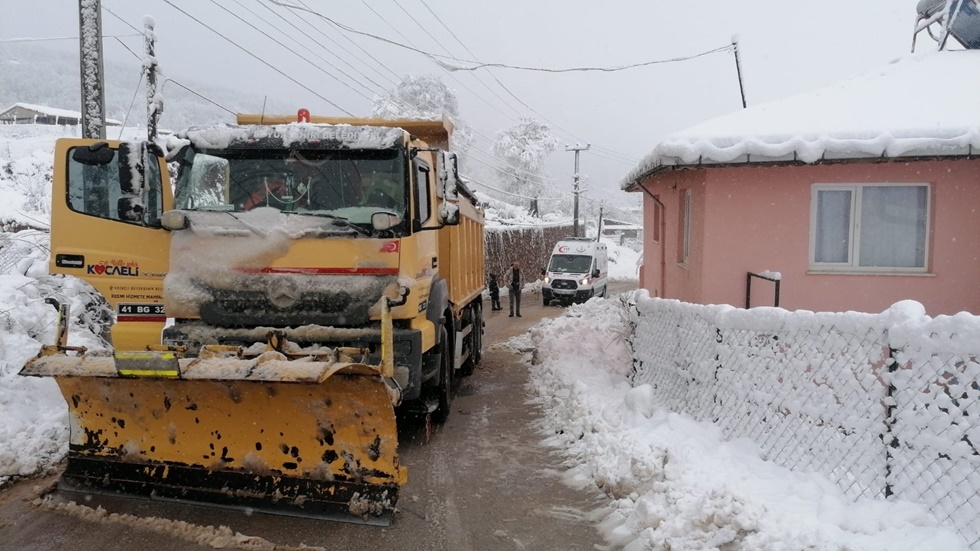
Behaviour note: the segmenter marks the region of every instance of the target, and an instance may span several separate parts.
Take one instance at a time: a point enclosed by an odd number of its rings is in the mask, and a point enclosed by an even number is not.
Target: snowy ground
[[[848,550],[955,550],[967,548],[952,531],[937,526],[920,505],[869,501],[850,502],[831,482],[814,475],[789,472],[764,461],[751,441],[722,442],[717,428],[663,410],[651,399],[648,387],[631,388],[626,379],[630,368],[625,310],[617,297],[571,307],[563,317],[545,321],[509,344],[515,348],[538,350],[530,367],[535,401],[543,410],[545,441],[565,454],[569,484],[598,487],[610,496],[608,507],[595,513],[603,533],[616,548],[673,550],[742,549],[833,551]],[[54,338],[55,310],[42,300],[50,295],[72,304],[73,324],[69,344],[100,348],[98,321],[106,312],[86,306],[94,303],[90,288],[79,280],[47,277],[47,236],[32,230],[4,236],[0,246],[0,420],[0,480],[46,472],[65,456],[67,445],[67,411],[54,381],[17,376],[23,363]],[[0,128],[0,219],[44,227],[46,201],[31,203],[11,185],[38,177],[37,192],[44,193],[43,174],[50,170],[54,136],[71,134],[71,129]],[[610,279],[635,279],[639,253],[610,244]],[[491,223],[511,215],[505,206],[497,206]],[[534,291],[534,281],[524,291]]]
[[[968,547],[952,530],[938,526],[924,507],[911,503],[862,500],[853,503],[830,481],[817,475],[793,472],[762,460],[760,450],[749,440],[723,441],[717,428],[662,409],[652,399],[648,385],[632,388],[627,380],[631,356],[624,337],[629,333],[628,318],[620,298],[614,297],[571,307],[563,317],[544,321],[507,344],[516,350],[536,349],[528,359],[535,402],[543,410],[545,442],[559,449],[565,458],[567,483],[579,486],[597,486],[611,498],[607,509],[596,513],[601,532],[617,548],[681,551],[726,550],[891,551],[964,550]]]

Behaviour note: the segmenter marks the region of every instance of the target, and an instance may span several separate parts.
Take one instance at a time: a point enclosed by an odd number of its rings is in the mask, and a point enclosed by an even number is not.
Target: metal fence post
[[[895,401],[896,388],[893,383],[894,375],[898,368],[898,363],[896,359],[897,349],[889,347],[889,354],[886,360],[888,376],[886,392],[885,409],[885,432],[882,436],[882,440],[885,445],[885,482],[884,493],[886,499],[893,495],[891,480],[893,459],[891,450],[898,447],[898,439],[893,433],[893,427],[897,405]]]

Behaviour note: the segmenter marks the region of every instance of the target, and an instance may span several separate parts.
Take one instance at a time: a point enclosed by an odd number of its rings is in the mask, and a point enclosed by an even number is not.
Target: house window
[[[679,223],[679,229],[678,234],[679,238],[678,249],[678,262],[682,264],[687,264],[689,260],[691,239],[691,223],[692,195],[691,190],[687,189],[682,192],[680,204],[680,211],[678,219]]]
[[[927,239],[929,225],[929,186],[921,184],[818,185],[812,187],[810,264],[812,269],[851,271],[926,271]]]

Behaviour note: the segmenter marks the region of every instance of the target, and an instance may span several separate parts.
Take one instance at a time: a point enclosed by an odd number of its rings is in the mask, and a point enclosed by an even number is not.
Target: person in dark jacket
[[[512,264],[511,277],[509,284],[509,299],[510,313],[509,317],[513,317],[515,314],[515,303],[516,305],[516,316],[521,317],[520,309],[521,295],[521,290],[523,286],[523,281],[518,261]]]
[[[489,276],[489,280],[488,287],[491,300],[491,309],[495,311],[502,310],[500,303],[500,298],[499,287],[496,274],[491,273]]]

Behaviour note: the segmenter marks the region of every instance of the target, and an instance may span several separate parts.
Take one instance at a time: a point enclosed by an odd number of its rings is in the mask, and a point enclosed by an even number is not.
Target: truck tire
[[[437,386],[431,388],[438,400],[438,407],[432,414],[432,420],[439,424],[445,423],[451,411],[453,360],[454,352],[449,339],[447,329],[443,325],[440,330],[440,369],[439,382]]]
[[[482,316],[482,304],[477,302],[470,305],[470,319],[472,326],[472,330],[470,334],[470,353],[469,357],[459,370],[459,375],[464,377],[472,374],[482,358],[483,321]]]

